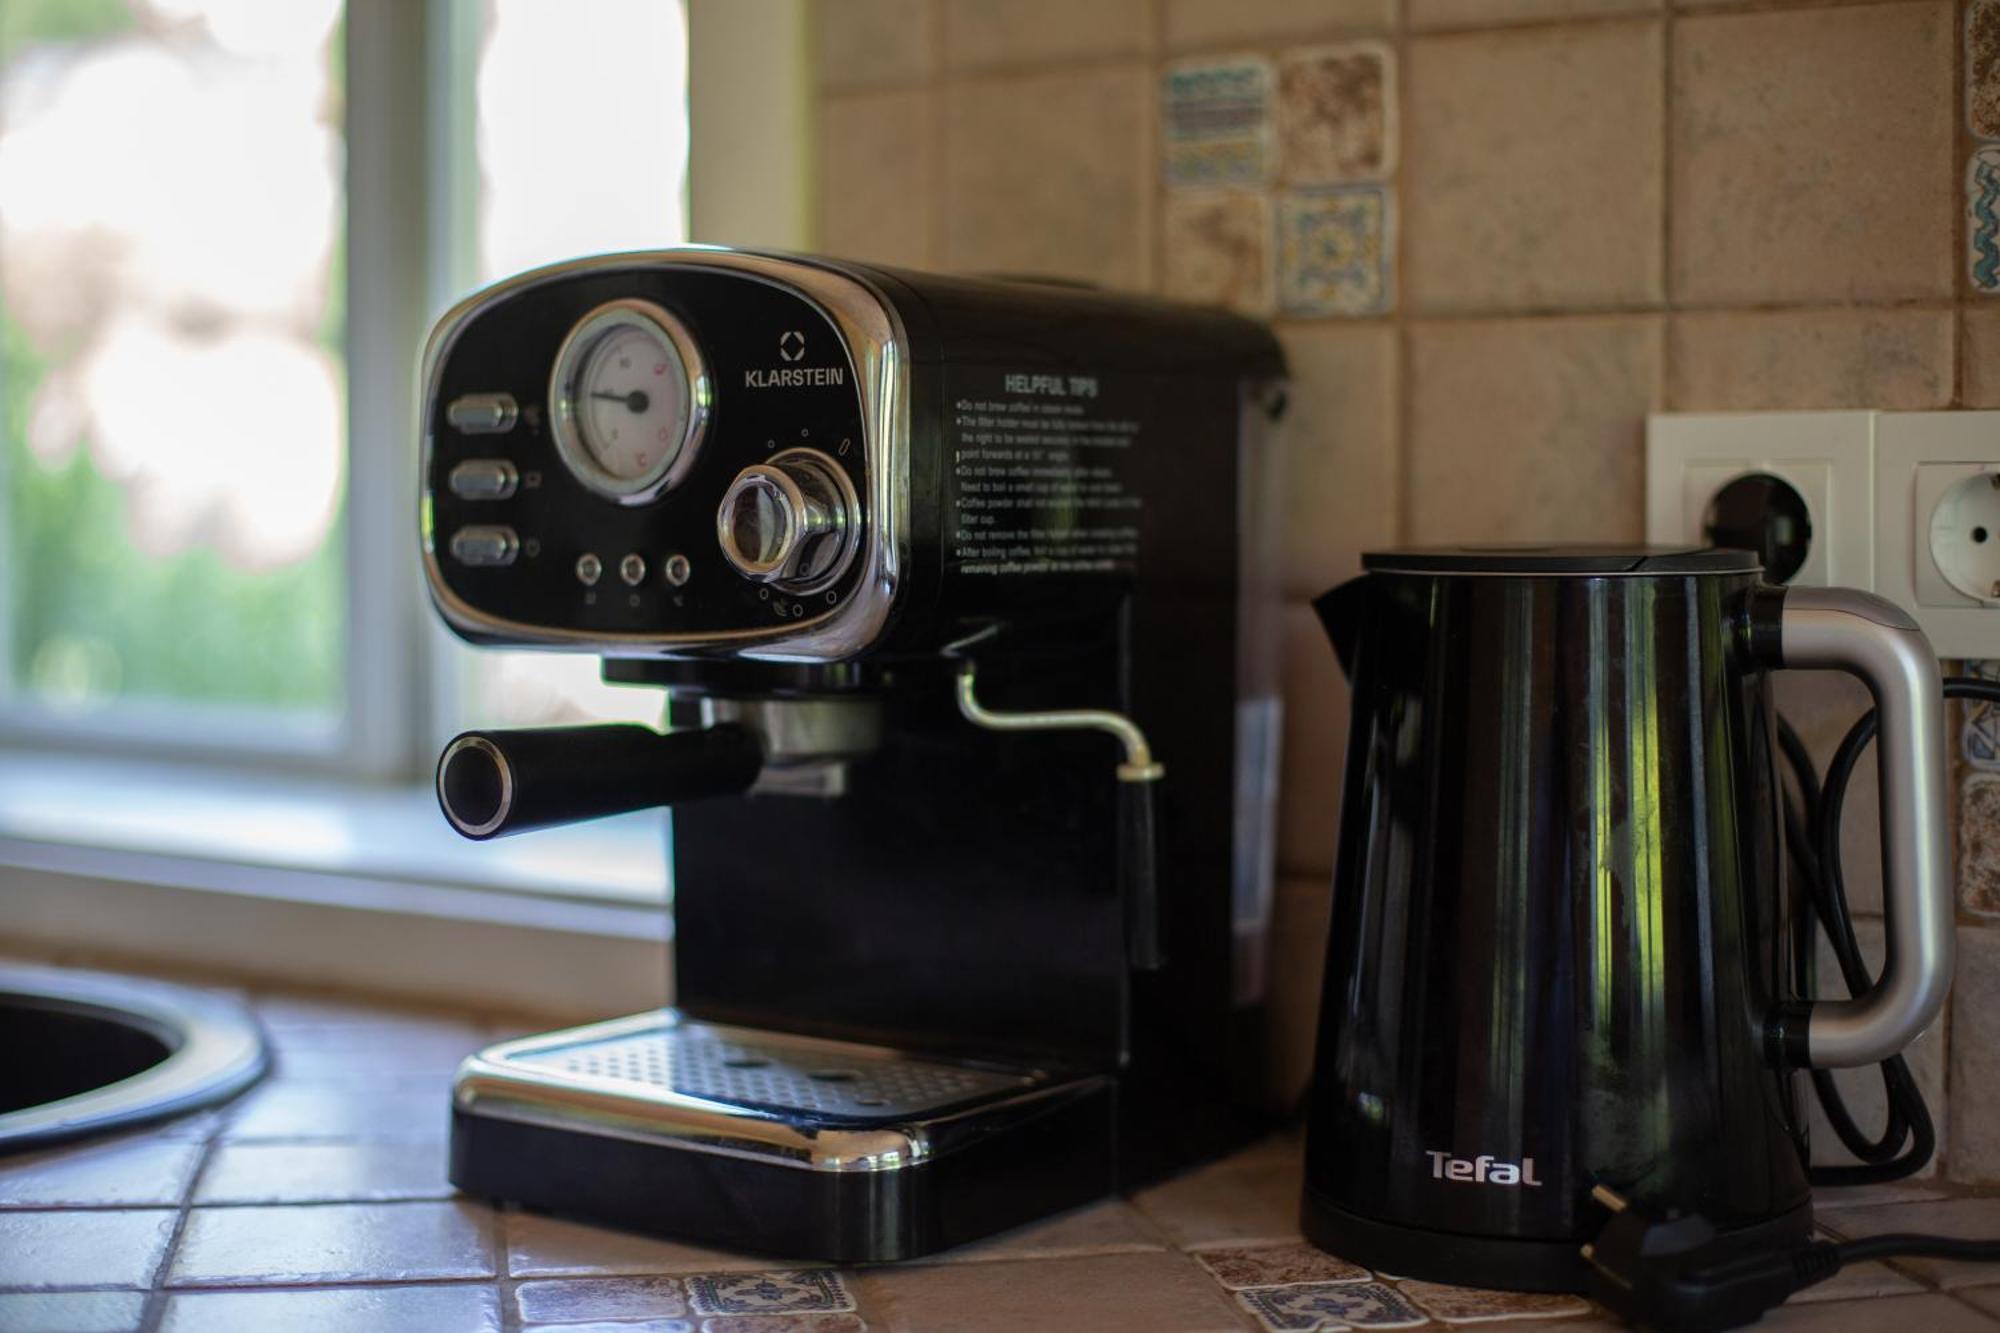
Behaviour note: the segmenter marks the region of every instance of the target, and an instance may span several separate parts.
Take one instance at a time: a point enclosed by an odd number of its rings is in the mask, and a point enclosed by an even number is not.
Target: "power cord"
[[[1593,1296],[1628,1322],[1644,1328],[1699,1333],[1750,1324],[1798,1291],[1831,1277],[1847,1264],[1886,1257],[1927,1257],[2000,1263],[2000,1240],[1971,1240],[1912,1234],[1886,1234],[1849,1242],[1815,1241],[1730,1256],[1712,1223],[1698,1214],[1660,1213],[1631,1203],[1601,1186],[1593,1194],[1614,1216],[1583,1254],[1593,1270]],[[1871,708],[1850,728],[1834,754],[1823,787],[1803,741],[1782,715],[1776,720],[1779,746],[1798,792],[1783,791],[1783,811],[1793,879],[1816,924],[1824,930],[1848,994],[1858,997],[1874,983],[1853,928],[1840,854],[1841,815],[1853,769],[1877,730],[1877,715]],[[1849,1186],[1902,1179],[1922,1169],[1935,1153],[1935,1126],[1906,1060],[1898,1054],[1879,1065],[1887,1094],[1888,1117],[1880,1137],[1872,1138],[1859,1127],[1828,1070],[1811,1071],[1812,1085],[1832,1127],[1857,1164],[1811,1167],[1808,1177],[1815,1186]],[[1954,676],[1944,681],[1944,696],[2000,705],[2000,681]],[[1809,925],[1801,943],[1811,948]]]

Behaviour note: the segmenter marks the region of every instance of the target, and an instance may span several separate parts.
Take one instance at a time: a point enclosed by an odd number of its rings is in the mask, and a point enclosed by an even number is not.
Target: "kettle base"
[[[1589,1294],[1592,1270],[1580,1255],[1581,1240],[1555,1240],[1478,1236],[1387,1223],[1359,1216],[1330,1203],[1308,1185],[1302,1202],[1301,1231],[1312,1244],[1345,1260],[1400,1277],[1500,1290]],[[1718,1248],[1761,1247],[1802,1242],[1812,1235],[1812,1210],[1809,1202],[1767,1221],[1720,1233]]]

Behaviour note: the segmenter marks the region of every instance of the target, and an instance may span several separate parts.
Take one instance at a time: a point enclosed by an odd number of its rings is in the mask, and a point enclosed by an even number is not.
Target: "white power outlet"
[[[2000,656],[2000,412],[1949,412],[1887,412],[1879,414],[1875,432],[1877,488],[1877,550],[1875,591],[1911,609],[1941,657],[1986,658]]]
[[[1647,541],[1658,544],[1703,544],[1703,520],[1712,498],[1734,479],[1760,473],[1778,477],[1794,488],[1804,500],[1812,535],[1804,564],[1789,582],[1798,585],[1872,588],[1874,567],[1874,413],[1865,411],[1679,415],[1656,414],[1647,419]]]
[[[1872,590],[1911,611],[1942,658],[2000,658],[2000,411],[1875,412],[1863,411],[1652,416],[1647,423],[1648,541],[1674,544],[1704,541],[1703,516],[1716,493],[1734,479],[1759,472],[1785,479],[1804,499],[1812,532],[1806,560],[1790,583]]]

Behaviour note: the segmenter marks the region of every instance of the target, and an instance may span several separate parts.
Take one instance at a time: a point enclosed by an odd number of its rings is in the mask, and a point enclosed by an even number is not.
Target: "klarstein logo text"
[[[1507,1187],[1541,1187],[1542,1182],[1536,1179],[1534,1158],[1524,1158],[1518,1164],[1500,1160],[1488,1154],[1469,1159],[1455,1157],[1445,1151],[1427,1151],[1433,1178],[1450,1182],[1486,1184]]]

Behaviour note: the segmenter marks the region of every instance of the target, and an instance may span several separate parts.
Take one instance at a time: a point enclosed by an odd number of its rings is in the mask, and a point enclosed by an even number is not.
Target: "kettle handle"
[[[1934,1021],[1950,988],[1954,964],[1954,886],[1948,854],[1945,817],[1947,793],[1942,680],[1938,660],[1920,628],[1901,608],[1878,596],[1844,588],[1761,588],[1752,598],[1750,630],[1752,654],[1769,667],[1830,667],[1855,675],[1870,689],[1879,716],[1879,795],[1887,954],[1881,974],[1871,989],[1853,999],[1815,1001],[1780,1019],[1779,1040],[1794,1063],[1821,1069],[1874,1064],[1902,1051]]]

